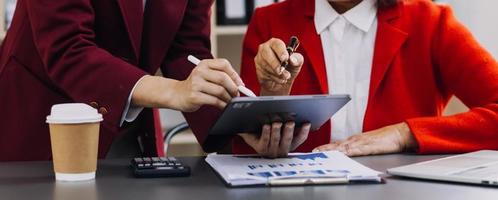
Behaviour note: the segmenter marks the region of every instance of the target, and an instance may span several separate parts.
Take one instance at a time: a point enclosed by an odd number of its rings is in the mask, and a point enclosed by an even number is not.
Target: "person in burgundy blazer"
[[[233,88],[225,87],[227,91],[219,93],[226,96],[217,98],[210,95],[210,91],[204,87],[209,85],[216,89],[224,89],[219,85],[208,83],[210,77],[224,76],[222,72],[237,74],[229,69],[229,63],[225,60],[205,60],[196,68],[186,60],[187,56],[192,54],[200,58],[211,58],[210,49],[210,10],[213,0],[147,0],[145,8],[142,0],[19,0],[13,21],[0,50],[0,109],[2,113],[0,120],[0,161],[15,160],[42,160],[51,159],[50,140],[48,126],[45,121],[52,105],[59,103],[77,102],[86,103],[96,108],[104,117],[100,132],[99,157],[104,157],[114,139],[120,135],[129,125],[119,126],[132,89],[140,78],[145,77],[136,87],[132,97],[132,104],[142,107],[168,107],[193,113],[186,113],[186,118],[194,130],[203,130],[210,125],[219,111],[215,106],[222,107],[233,95]],[[163,154],[162,141],[157,111],[145,108],[132,125],[138,128],[145,155]],[[155,73],[159,68],[167,78],[147,76]],[[205,136],[198,139],[204,143]],[[226,95],[229,89],[231,97]]]
[[[330,122],[326,124],[318,130],[309,134],[307,140],[294,151],[307,152],[314,150],[341,150],[352,156],[385,153],[399,152],[409,148],[420,153],[455,153],[472,151],[482,149],[498,149],[498,63],[473,37],[471,33],[456,20],[450,8],[444,5],[439,5],[427,0],[402,0],[391,6],[379,7],[377,14],[378,26],[375,44],[368,101],[363,126],[364,133],[330,145],[331,131]],[[262,69],[255,64],[262,59],[260,55],[266,49],[272,49],[276,54],[276,49],[285,49],[283,42],[295,34],[301,41],[301,47],[296,55],[302,55],[304,59],[298,75],[289,81],[291,95],[320,94],[328,94],[327,75],[320,36],[315,31],[314,17],[315,9],[314,1],[306,0],[286,0],[288,1],[257,9],[254,14],[244,40],[241,76],[249,88],[257,93],[261,91],[261,81],[273,73],[273,69],[279,67],[279,62],[274,66],[268,64],[269,69]],[[457,96],[471,109],[467,112],[451,116],[441,116],[445,106],[453,95]],[[233,148],[236,153],[254,153],[254,145],[248,146],[245,140],[239,137],[233,140]],[[288,77],[273,74],[273,80],[277,81]],[[278,45],[273,41],[278,41],[283,45]]]

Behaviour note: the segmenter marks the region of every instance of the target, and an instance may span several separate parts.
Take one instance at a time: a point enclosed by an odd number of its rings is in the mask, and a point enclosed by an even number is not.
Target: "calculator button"
[[[155,169],[164,170],[168,170],[175,169],[173,167],[169,167],[165,166],[167,167],[158,167]]]
[[[146,178],[157,177],[169,177],[186,176],[190,175],[190,168],[177,161],[177,159],[173,158],[169,159],[168,157],[144,157],[140,158],[133,158],[130,163],[133,168],[133,172],[136,177],[142,177]]]
[[[158,162],[156,163],[151,164],[154,166],[166,166],[166,163]]]

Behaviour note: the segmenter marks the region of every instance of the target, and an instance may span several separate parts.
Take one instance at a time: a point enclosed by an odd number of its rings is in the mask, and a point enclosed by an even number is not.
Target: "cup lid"
[[[100,122],[104,120],[103,119],[102,115],[98,113],[96,109],[86,104],[80,103],[67,103],[65,104],[57,104],[52,106],[51,110],[51,114],[46,118],[46,122],[52,124],[67,124],[88,123]]]

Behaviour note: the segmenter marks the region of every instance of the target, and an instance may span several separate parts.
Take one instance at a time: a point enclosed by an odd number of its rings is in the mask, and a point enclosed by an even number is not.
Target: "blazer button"
[[[108,110],[106,108],[102,107],[99,108],[99,114],[100,112],[103,116],[104,115],[108,113]]]
[[[130,59],[125,57],[120,57],[123,61],[128,62],[130,62]]]
[[[89,105],[94,108],[97,109],[99,106],[100,105],[96,102],[90,102],[90,104]]]

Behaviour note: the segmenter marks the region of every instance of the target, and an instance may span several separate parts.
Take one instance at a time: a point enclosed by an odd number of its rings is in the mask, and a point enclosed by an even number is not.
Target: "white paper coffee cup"
[[[71,103],[67,104],[58,104],[53,106],[46,122],[49,123],[51,140],[53,161],[56,180],[69,181],[76,181],[91,180],[95,178],[96,167],[97,163],[98,145],[100,123],[103,119],[101,114],[98,113],[96,109],[85,104],[77,103]]]

